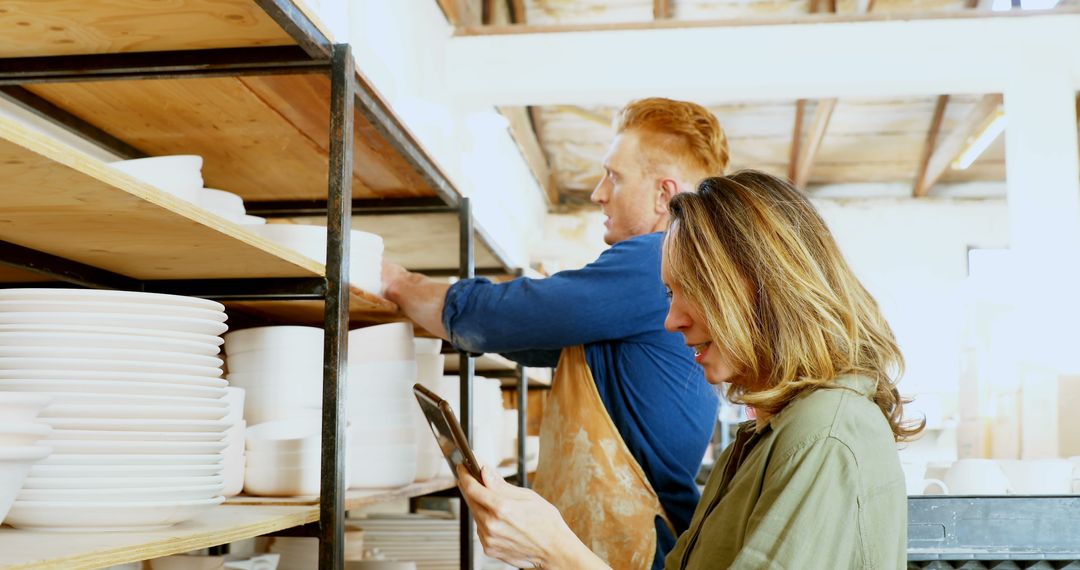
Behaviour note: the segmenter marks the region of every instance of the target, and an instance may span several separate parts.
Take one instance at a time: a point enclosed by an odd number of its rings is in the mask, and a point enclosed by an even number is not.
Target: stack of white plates
[[[40,461],[51,453],[51,448],[38,444],[52,432],[51,427],[37,419],[38,414],[47,406],[51,399],[46,395],[8,392],[0,394],[0,523],[2,523],[22,487],[32,465]]]
[[[448,514],[444,516],[433,514],[411,514],[387,515],[371,515],[366,518],[349,519],[349,523],[363,529],[365,554],[369,558],[415,562],[418,570],[459,570],[460,543],[458,519]]]
[[[222,469],[228,411],[218,353],[226,316],[220,303],[178,296],[126,292],[58,289],[12,289],[0,291],[0,392],[22,391],[48,394],[53,400],[40,417],[54,429],[45,443],[54,449],[53,455],[33,467],[6,521],[16,527],[79,531],[157,529],[185,520],[222,501]]]
[[[280,555],[278,570],[310,570],[318,567],[318,549],[319,543],[317,538],[295,537],[276,537],[269,539],[268,552]],[[352,525],[347,524],[344,533],[345,538],[344,557],[346,561],[362,560],[363,556],[363,531]]]
[[[418,406],[411,390],[417,376],[412,327],[410,323],[394,323],[349,331],[349,352],[347,409],[350,423],[349,434],[351,439],[349,448],[350,488],[381,488],[407,485],[416,478],[418,433],[416,417]]]
[[[382,238],[375,234],[353,230],[349,233],[351,238],[349,259],[350,271],[350,282],[364,291],[379,295],[382,291],[381,275],[384,246]],[[327,230],[324,226],[292,224],[268,224],[251,226],[251,230],[268,239],[298,252],[321,263],[326,264]]]
[[[245,436],[246,444],[246,466],[244,487],[247,494],[261,496],[289,496],[318,495],[320,490],[321,444],[321,422],[316,418],[306,419],[288,419],[265,422],[248,429]]]
[[[228,424],[226,435],[227,446],[224,452],[224,467],[223,471],[224,483],[223,496],[228,497],[234,496],[240,493],[243,487],[246,461],[245,452],[245,446],[246,422],[243,417],[245,389],[233,386],[226,387],[226,395],[224,399],[228,406],[228,414],[224,419]]]
[[[318,417],[322,397],[323,351],[323,332],[322,328],[293,326],[267,326],[234,331],[224,335],[229,384],[246,389],[244,416],[249,425],[254,426],[266,421],[312,417]]]

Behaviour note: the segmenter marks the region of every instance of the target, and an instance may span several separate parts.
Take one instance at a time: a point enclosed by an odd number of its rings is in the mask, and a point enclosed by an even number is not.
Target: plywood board
[[[323,301],[243,301],[241,302],[227,302],[226,306],[231,310],[238,310],[272,322],[291,325],[324,326],[325,305]],[[350,321],[356,325],[389,322],[406,319],[398,311],[397,305],[381,297],[353,288],[350,292]]]
[[[8,570],[90,570],[181,553],[232,542],[306,524],[318,520],[318,508],[313,506],[238,506],[222,505],[210,509],[194,519],[161,531],[98,533],[58,533],[26,531],[0,527],[0,566]]]
[[[4,0],[0,7],[0,57],[19,57],[154,51],[290,45],[296,43],[252,0],[178,0],[149,2],[145,0],[120,0],[98,1],[76,0]]]
[[[329,81],[324,75],[309,74],[258,78],[210,78],[170,80],[114,81],[37,85],[29,88],[35,93],[149,155],[196,154],[204,157],[203,176],[207,186],[241,194],[246,200],[326,199],[329,139]],[[412,197],[435,196],[433,189],[411,168],[367,120],[357,113],[354,164],[353,195],[358,198]]]
[[[0,119],[0,166],[5,174],[0,179],[0,240],[6,241],[139,279],[198,279],[264,277],[304,277],[324,275],[323,265],[249,232],[245,228],[119,172],[93,158],[10,121]]]

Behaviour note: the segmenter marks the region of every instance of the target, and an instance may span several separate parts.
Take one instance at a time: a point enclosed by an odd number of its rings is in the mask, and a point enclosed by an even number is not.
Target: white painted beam
[[[951,18],[902,21],[873,21],[728,27],[654,27],[643,29],[510,34],[454,37],[447,42],[444,71],[448,88],[459,96],[498,105],[621,104],[635,97],[660,95],[713,103],[806,98],[896,96],[1002,92],[1015,74],[1042,62],[1046,54],[1080,54],[1080,14]],[[1080,86],[1080,58],[1074,57],[1062,61],[1074,87]]]

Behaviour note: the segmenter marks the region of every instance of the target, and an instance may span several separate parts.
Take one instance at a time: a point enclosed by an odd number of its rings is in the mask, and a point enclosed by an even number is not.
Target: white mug
[[[949,469],[943,479],[953,495],[998,495],[1010,493],[1009,481],[998,462],[990,459],[962,459],[955,462]]]
[[[1072,493],[1074,464],[1070,461],[1065,459],[1012,459],[998,461],[1008,480],[1011,493],[1023,495],[1060,495]]]
[[[902,463],[902,467],[905,477],[906,491],[908,495],[924,495],[930,487],[937,486],[941,490],[941,494],[949,494],[948,486],[942,480],[931,478],[925,478],[927,467],[926,463]]]

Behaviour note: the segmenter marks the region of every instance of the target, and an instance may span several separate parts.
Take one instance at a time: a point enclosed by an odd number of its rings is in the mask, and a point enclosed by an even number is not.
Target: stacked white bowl
[[[501,382],[497,379],[493,379],[476,376],[474,380],[473,433],[470,439],[470,444],[478,460],[482,463],[493,468],[500,464],[503,432],[503,411],[501,389]],[[441,377],[434,391],[447,401],[460,421],[460,377],[456,375],[447,375]],[[444,458],[438,470],[438,476],[443,477],[454,476]],[[424,436],[431,432],[430,426]]]
[[[322,400],[323,344],[324,335],[322,328],[295,326],[266,326],[235,331],[224,335],[229,384],[246,390],[244,416],[249,426],[280,419],[318,418]]]
[[[417,375],[412,325],[408,323],[393,323],[349,331],[349,377],[347,403],[351,441],[349,445],[350,488],[380,488],[406,485],[414,481],[416,475],[418,430],[415,415],[417,404],[411,390]]]
[[[193,155],[172,155],[111,162],[110,166],[141,181],[152,185],[168,193],[193,203],[199,203],[199,193],[203,186],[201,171],[203,160],[201,156]]]
[[[245,436],[247,464],[244,487],[247,494],[263,496],[283,496],[318,495],[320,490],[321,423],[318,418],[294,418],[265,422],[248,429]]]
[[[9,392],[0,394],[0,466],[0,523],[2,523],[21,489],[32,465],[47,457],[52,449],[39,443],[51,433],[52,429],[49,425],[37,420],[38,413],[50,403],[51,399],[48,395],[28,393]]]
[[[378,295],[382,292],[381,274],[384,245],[382,238],[375,234],[352,230],[350,236],[349,274],[351,283],[362,290]],[[313,225],[287,224],[266,224],[249,228],[261,236],[285,246],[321,263],[326,264],[327,231],[326,227]]]
[[[52,402],[40,415],[54,430],[45,442],[54,453],[33,467],[5,522],[17,527],[55,530],[90,531],[162,528],[190,518],[221,501],[224,439],[229,424],[222,420],[228,413],[218,353],[226,316],[220,303],[179,296],[128,292],[63,289],[0,289],[0,392],[32,392],[50,395]]]
[[[442,340],[437,338],[414,338],[417,367],[417,382],[431,390],[436,391],[440,390],[440,382],[444,374],[445,356],[441,354]],[[445,460],[435,438],[427,436],[430,431],[427,421],[419,406],[415,406],[414,412],[418,433],[417,458],[417,469],[416,480],[423,481],[434,477],[440,472],[440,466],[445,465]]]

